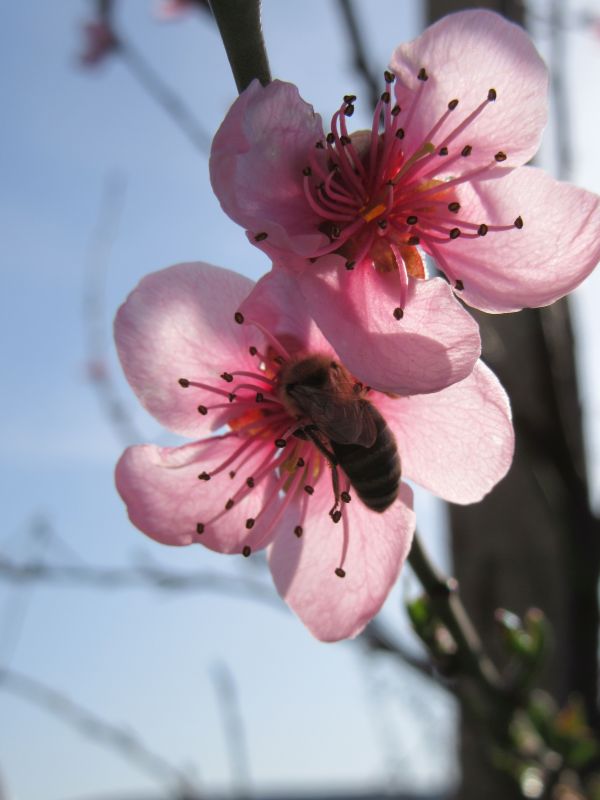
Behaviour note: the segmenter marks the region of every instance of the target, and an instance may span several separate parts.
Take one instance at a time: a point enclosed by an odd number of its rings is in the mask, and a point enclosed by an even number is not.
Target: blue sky
[[[243,231],[224,215],[210,189],[206,157],[195,150],[169,117],[147,97],[117,57],[89,72],[77,67],[81,29],[92,5],[82,0],[53,3],[25,0],[0,6],[0,47],[3,120],[0,130],[0,249],[4,287],[0,297],[0,347],[3,355],[0,552],[18,560],[36,554],[30,531],[36,519],[46,519],[73,556],[51,545],[49,561],[64,562],[69,558],[96,566],[159,565],[179,570],[210,569],[230,576],[263,574],[244,560],[219,557],[200,548],[173,550],[156,545],[131,527],[113,485],[113,466],[123,447],[87,378],[83,301],[85,269],[107,179],[116,174],[125,186],[107,274],[104,323],[111,368],[121,397],[145,441],[167,441],[159,426],[141,409],[120,374],[110,343],[110,324],[116,308],[145,273],[183,260],[205,260],[258,277],[269,268],[263,256],[247,243]],[[38,585],[30,594],[0,583],[0,662],[46,682],[112,723],[132,728],[150,748],[197,777],[201,787],[229,791],[231,776],[213,677],[215,665],[225,663],[235,679],[248,742],[252,787],[380,786],[391,780],[401,787],[436,788],[453,777],[453,707],[445,695],[384,661],[367,662],[358,646],[318,644],[286,610],[212,593],[171,595],[141,590],[98,590]],[[161,796],[159,785],[127,760],[85,739],[51,715],[4,691],[0,693],[0,771],[10,800],[54,800],[150,790]],[[208,19],[195,15],[179,23],[161,24],[152,16],[151,0],[118,0],[117,22],[124,33],[183,98],[211,136],[236,94],[218,35]],[[263,20],[273,75],[298,83],[302,94],[327,118],[345,93],[366,94],[351,67],[333,0],[263,1]],[[600,277],[593,276],[576,298],[591,452],[597,477],[600,433],[597,379]],[[420,3],[371,0],[357,3],[373,63],[384,68],[395,44],[416,34],[420,24]],[[599,191],[597,80],[572,82],[577,182]],[[570,75],[599,74],[600,40],[578,33],[570,37]],[[419,497],[420,527],[443,561],[443,512],[437,504]],[[386,621],[409,638],[399,602],[416,587],[408,574],[384,611]],[[17,647],[10,647],[11,627],[27,608]],[[417,754],[428,745],[441,753],[434,762]],[[365,124],[358,102],[356,125]]]

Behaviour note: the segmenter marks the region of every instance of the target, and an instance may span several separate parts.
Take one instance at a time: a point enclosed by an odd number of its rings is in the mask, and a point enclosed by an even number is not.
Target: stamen
[[[242,313],[238,311],[236,311],[234,315],[234,319],[236,323],[241,324],[245,323],[244,322],[244,317]]]
[[[265,232],[259,232],[261,233],[257,233],[254,237],[255,242],[260,242],[265,240],[268,238],[268,234]]]

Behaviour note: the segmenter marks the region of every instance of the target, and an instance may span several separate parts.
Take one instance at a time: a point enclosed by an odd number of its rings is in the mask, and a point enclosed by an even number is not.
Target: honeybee
[[[335,522],[342,516],[338,510],[340,503],[339,481],[336,469],[338,465],[344,470],[357,495],[367,507],[376,512],[383,512],[393,503],[399,492],[401,465],[395,437],[380,413],[372,403],[364,397],[364,389],[360,383],[356,383],[344,367],[327,356],[314,355],[283,366],[279,376],[279,397],[290,413],[301,421],[307,419],[308,423],[299,428],[294,434],[302,439],[310,438],[331,464],[335,503],[330,513]]]

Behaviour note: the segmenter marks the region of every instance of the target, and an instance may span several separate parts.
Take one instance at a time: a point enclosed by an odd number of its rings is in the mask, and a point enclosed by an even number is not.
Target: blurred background
[[[125,798],[390,796],[448,798],[460,782],[458,708],[452,692],[424,667],[424,654],[406,619],[402,604],[420,591],[408,567],[372,630],[355,641],[328,646],[315,641],[279,600],[261,560],[226,559],[201,548],[168,549],[150,541],[131,526],[113,484],[113,467],[125,445],[135,442],[175,443],[138,404],[120,372],[111,337],[113,313],[145,273],[182,261],[202,260],[235,269],[255,279],[268,271],[269,263],[219,207],[208,180],[209,142],[237,93],[218,32],[204,5],[115,0],[112,21],[123,46],[95,60],[88,25],[96,19],[97,5],[89,0],[25,0],[0,4],[2,110],[0,164],[2,409],[0,567],[0,799],[5,800],[118,800]],[[370,124],[369,90],[349,36],[347,9],[353,12],[370,70],[381,76],[395,45],[420,33],[430,16],[460,5],[402,0],[302,0],[263,0],[263,26],[273,76],[294,82],[326,121],[347,93],[358,94],[354,129]],[[538,1],[501,10],[522,15],[559,84],[554,103],[561,124],[550,124],[539,162],[555,174],[600,192],[598,77],[600,73],[600,1],[576,0],[560,4]],[[584,436],[575,433],[582,505],[600,506],[600,314],[600,275],[595,274],[576,292],[572,304]],[[421,533],[441,568],[452,571],[447,508],[419,491],[417,509]],[[552,338],[561,358],[573,367],[569,325],[562,319]],[[560,375],[575,410],[565,415],[575,428],[580,423],[574,372]],[[558,637],[572,629],[568,617],[558,623]],[[490,598],[490,603],[510,605],[510,596]],[[529,414],[546,414],[543,403]]]

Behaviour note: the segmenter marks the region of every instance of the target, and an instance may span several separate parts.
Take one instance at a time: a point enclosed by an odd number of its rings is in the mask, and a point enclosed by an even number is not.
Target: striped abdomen
[[[371,415],[376,425],[377,435],[374,443],[370,448],[354,444],[342,444],[331,441],[331,448],[349,479],[357,495],[368,508],[378,512],[383,512],[392,504],[398,495],[401,473],[400,459],[394,435],[379,411],[369,402],[365,412]]]

